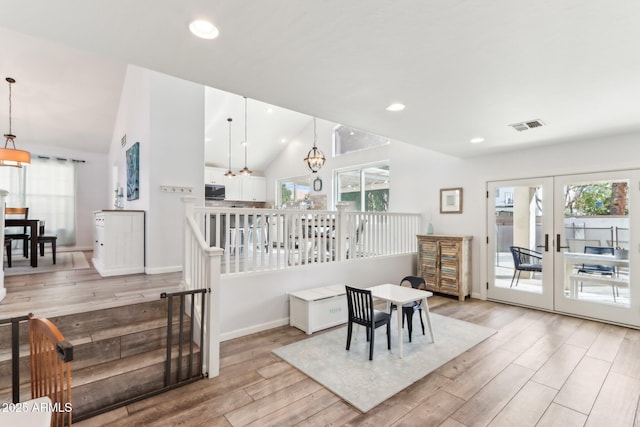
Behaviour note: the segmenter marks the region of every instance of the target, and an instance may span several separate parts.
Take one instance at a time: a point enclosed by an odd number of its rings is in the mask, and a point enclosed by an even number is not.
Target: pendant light
[[[308,152],[307,156],[304,160],[309,168],[313,173],[317,173],[320,168],[324,165],[326,159],[322,151],[317,148],[316,144],[317,140],[316,125],[316,119],[314,116],[313,120],[314,130],[314,143],[312,149]]]
[[[12,122],[12,99],[11,94],[12,84],[15,83],[15,79],[8,77],[5,79],[9,84],[9,132],[3,135],[6,139],[4,148],[0,148],[0,166],[6,166],[21,167],[25,164],[30,164],[30,153],[26,151],[16,149],[14,141],[16,137],[12,132],[11,126]],[[10,142],[13,148],[8,147]]]
[[[247,98],[246,96],[244,97],[245,103],[245,133],[244,142],[243,140],[242,144],[244,147],[244,160],[245,158],[244,168],[239,171],[242,175],[249,175],[253,172],[247,167],[247,147],[248,143],[247,134]]]
[[[232,118],[228,118],[227,120],[229,124],[229,142],[228,163],[228,170],[224,175],[224,176],[229,177],[234,177],[235,175],[231,170],[231,128]]]

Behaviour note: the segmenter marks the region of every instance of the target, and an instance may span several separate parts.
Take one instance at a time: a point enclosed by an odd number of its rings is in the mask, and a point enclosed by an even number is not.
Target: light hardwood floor
[[[364,415],[317,383],[284,362],[271,352],[275,348],[306,338],[304,333],[292,327],[283,327],[225,342],[221,346],[221,372],[219,377],[201,381],[75,424],[79,426],[171,426],[175,425],[200,426],[325,426],[388,426],[463,426],[627,426],[640,425],[638,402],[640,393],[640,331],[554,314],[479,300],[460,301],[435,295],[428,301],[433,312],[497,329],[495,335],[448,363]],[[97,294],[109,287],[135,287],[153,289],[166,285],[178,275],[147,276],[137,275],[107,279],[91,276],[82,279],[69,272],[68,278],[23,277],[24,283],[31,287],[48,283],[51,289],[91,284]],[[9,294],[16,292],[13,282],[9,288]],[[70,298],[74,291],[65,294]]]

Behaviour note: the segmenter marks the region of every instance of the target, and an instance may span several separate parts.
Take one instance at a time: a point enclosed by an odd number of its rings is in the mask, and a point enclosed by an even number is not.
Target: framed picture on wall
[[[127,200],[135,200],[139,199],[139,149],[140,143],[136,141],[126,152],[127,189]]]
[[[445,189],[440,189],[440,213],[462,213],[462,198],[463,188],[449,188]]]

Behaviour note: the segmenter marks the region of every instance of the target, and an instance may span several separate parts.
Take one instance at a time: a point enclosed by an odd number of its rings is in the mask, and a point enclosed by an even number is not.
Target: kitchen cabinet
[[[264,177],[252,176],[242,176],[242,201],[256,201],[261,202],[266,201],[266,180]]]
[[[224,176],[225,170],[221,168],[205,167],[205,184],[209,184],[224,185],[225,176]]]
[[[124,210],[103,210],[94,212],[94,252],[92,260],[95,268],[101,276],[110,276],[139,273],[144,273],[144,211]]]
[[[432,291],[450,295],[458,296],[459,300],[463,301],[470,291],[471,285],[471,244],[472,236],[440,235],[418,235],[418,276],[423,277],[427,284],[427,289]]]
[[[266,201],[266,178],[252,175],[246,176],[238,174],[233,177],[225,177],[226,169],[206,166],[205,169],[205,184],[225,185],[225,200],[232,201],[247,201],[262,202]]]

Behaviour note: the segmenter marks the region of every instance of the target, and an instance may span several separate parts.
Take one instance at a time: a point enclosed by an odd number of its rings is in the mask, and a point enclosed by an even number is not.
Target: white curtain
[[[33,156],[31,164],[22,168],[0,167],[0,188],[10,191],[5,206],[12,207],[29,207],[29,218],[44,221],[45,229],[45,234],[58,236],[57,245],[62,246],[73,246],[76,242],[76,226],[75,222],[76,198],[76,181],[75,162],[63,160],[40,158]]]

